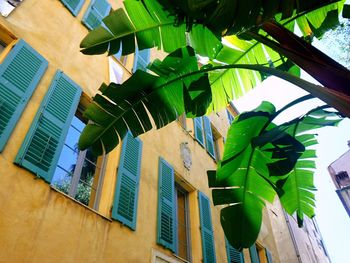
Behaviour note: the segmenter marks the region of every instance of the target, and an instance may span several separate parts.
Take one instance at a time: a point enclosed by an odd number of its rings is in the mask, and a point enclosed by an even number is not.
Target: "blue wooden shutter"
[[[134,230],[136,229],[137,208],[138,198],[139,182],[141,166],[142,143],[140,139],[134,138],[129,131],[123,140],[122,151],[119,164],[117,181],[116,184],[116,192],[115,194],[112,212],[112,218],[121,222]]]
[[[137,69],[146,70],[146,68],[150,61],[150,49],[146,49],[139,51],[137,48],[135,51],[135,57],[133,67],[133,71],[134,73]]]
[[[86,0],[61,0],[61,1],[71,13],[75,16],[77,16],[77,15],[81,9],[85,1]]]
[[[210,201],[206,195],[199,191],[198,196],[199,200],[200,220],[201,230],[202,244],[203,262],[206,263],[212,263],[216,262],[214,239],[212,224],[211,216]]]
[[[0,152],[2,151],[8,139],[23,111],[27,103],[33,92],[47,68],[48,62],[24,41],[20,40],[10,52],[0,66]]]
[[[81,93],[81,88],[78,86],[62,72],[58,71],[53,80],[47,93],[44,98],[15,160],[16,163],[41,177],[46,181],[50,183],[56,167],[59,156],[61,151],[71,122],[77,107]]]
[[[259,256],[257,252],[257,249],[255,244],[253,245],[249,248],[249,250],[251,261],[253,263],[260,263]]]
[[[227,255],[228,259],[228,263],[244,263],[244,258],[243,253],[240,252],[230,245],[227,239],[225,237],[226,247]]]
[[[213,136],[212,131],[211,125],[210,121],[208,117],[204,116],[203,119],[204,123],[204,127],[206,142],[206,148],[208,153],[215,159],[215,152]]]
[[[87,10],[84,15],[83,19],[82,20],[83,24],[89,29],[92,30],[99,26],[101,23],[103,18],[109,14],[111,9],[111,5],[105,0],[92,0]]]
[[[198,118],[194,118],[194,127],[195,137],[198,142],[204,147],[204,142],[203,131],[203,127],[202,118],[200,117],[196,117]]]
[[[175,200],[174,171],[171,165],[167,163],[164,159],[160,158],[159,161],[159,171],[158,194],[158,221],[157,242],[162,245],[170,249],[175,252],[176,248],[175,219]]]
[[[265,251],[268,263],[273,263],[272,256],[269,250],[265,248]]]
[[[228,109],[226,109],[228,120],[230,125],[231,123],[232,125],[232,123],[234,120],[234,118]]]

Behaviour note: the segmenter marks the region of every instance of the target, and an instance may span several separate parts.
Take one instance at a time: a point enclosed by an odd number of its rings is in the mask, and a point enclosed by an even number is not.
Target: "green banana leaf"
[[[156,60],[149,68],[156,74],[152,74],[138,70],[126,81],[122,84],[118,84],[112,83],[108,85],[104,84],[100,87],[101,94],[97,94],[84,113],[84,116],[90,120],[84,129],[80,137],[78,145],[80,149],[85,149],[91,146],[94,154],[100,155],[104,152],[108,153],[119,144],[120,138],[123,138],[129,129],[135,137],[146,132],[152,128],[152,120],[157,128],[161,128],[174,120],[185,111],[190,116],[199,116],[204,115],[208,106],[211,101],[211,92],[207,74],[198,70],[197,60],[194,52],[192,48],[187,47],[178,50],[170,54],[162,61]],[[190,72],[198,72],[192,76]],[[187,75],[187,77],[181,77]]]
[[[221,210],[221,223],[224,230],[225,234],[231,245],[238,249],[249,247],[254,243],[258,236],[262,221],[262,211],[265,205],[265,201],[272,202],[276,194],[275,187],[275,183],[270,178],[270,165],[284,166],[281,160],[285,161],[289,158],[285,151],[280,150],[284,148],[293,149],[300,156],[304,149],[302,144],[286,133],[278,138],[272,137],[261,146],[257,146],[253,142],[265,129],[276,126],[270,123],[275,113],[275,108],[271,103],[263,102],[258,108],[251,112],[243,113],[238,116],[232,124],[228,132],[222,161],[218,165],[217,171],[208,171],[208,175],[209,187],[214,188],[212,193],[214,205],[219,205],[230,204]],[[283,175],[288,173],[294,166],[289,166],[289,171],[285,171]]]
[[[327,126],[335,126],[343,118],[338,113],[325,110],[329,106],[323,106],[312,110],[303,116],[277,126],[271,122],[278,114],[300,102],[311,98],[313,96],[307,95],[289,104],[277,112],[271,103],[265,102],[253,111],[240,114],[232,124],[228,132],[223,158],[216,171],[208,171],[208,177],[209,187],[213,188],[212,194],[214,205],[226,205],[221,211],[220,219],[226,237],[232,246],[238,249],[250,247],[257,239],[262,221],[262,212],[266,201],[272,202],[277,193],[285,210],[292,215],[296,212],[299,224],[302,225],[304,215],[310,217],[314,216],[314,198],[313,171],[315,167],[315,151],[311,147],[318,142],[310,131]]]
[[[338,113],[325,110],[326,107],[320,107],[310,111],[302,117],[282,125],[278,127],[278,129],[288,133],[294,137],[306,147],[305,151],[298,160],[294,168],[290,172],[286,180],[279,182],[281,190],[279,193],[280,200],[284,209],[285,209],[288,214],[292,215],[296,212],[298,223],[300,227],[302,227],[304,214],[310,218],[314,216],[315,196],[313,192],[316,189],[313,184],[313,179],[315,168],[316,153],[313,147],[317,142],[316,135],[312,133],[316,129],[328,126],[335,126],[343,119]]]
[[[187,40],[186,23],[176,24],[176,18],[163,8],[157,1],[151,0],[138,1],[134,0],[124,0],[125,10],[121,8],[111,12],[108,16],[103,19],[103,24],[97,28],[89,32],[87,36],[83,39],[80,46],[81,50],[84,54],[102,54],[106,52],[110,55],[116,54],[122,48],[122,55],[127,55],[135,52],[136,45],[139,50],[156,47],[170,53],[182,47],[185,47],[189,41],[198,54],[214,58],[221,47],[220,38],[216,36],[208,29],[201,25],[195,25],[188,34],[188,40]]]

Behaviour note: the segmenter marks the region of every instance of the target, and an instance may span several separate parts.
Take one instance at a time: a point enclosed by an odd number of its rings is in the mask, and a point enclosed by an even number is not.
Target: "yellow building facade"
[[[244,250],[242,254],[227,246],[220,223],[220,208],[212,205],[206,171],[215,168],[222,151],[227,130],[235,112],[233,108],[194,121],[183,117],[159,130],[154,129],[136,139],[129,135],[110,154],[96,158],[90,155],[89,151],[79,152],[76,147],[77,139],[86,122],[81,114],[102,83],[126,81],[136,68],[144,66],[148,59],[163,56],[158,50],[125,57],[87,56],[79,53],[79,45],[84,36],[111,10],[122,7],[122,1],[82,0],[24,0],[21,4],[0,5],[0,43],[2,47],[0,57],[0,213],[0,262],[254,262],[298,262],[298,255],[283,212],[278,201],[265,209],[262,229],[256,246]]]

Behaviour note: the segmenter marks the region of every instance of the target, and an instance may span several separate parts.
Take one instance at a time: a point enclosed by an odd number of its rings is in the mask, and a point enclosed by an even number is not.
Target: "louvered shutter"
[[[150,51],[149,49],[145,49],[140,51],[137,49],[135,51],[135,56],[133,68],[133,72],[135,72],[137,69],[146,70],[146,68],[150,61]]]
[[[255,243],[254,245],[252,245],[249,249],[250,256],[251,260],[252,263],[260,263],[259,257],[257,251]]]
[[[206,142],[206,148],[208,153],[215,159],[215,154],[214,143],[212,131],[211,125],[210,121],[208,117],[204,116],[203,119],[204,123],[204,127]]]
[[[158,221],[157,242],[162,245],[170,249],[175,253],[176,247],[175,222],[175,200],[174,171],[171,165],[167,163],[164,159],[160,158],[159,161],[159,172],[158,195]]]
[[[240,252],[230,245],[226,238],[225,238],[227,254],[228,259],[228,263],[244,263],[244,260],[243,253]]]
[[[122,151],[119,164],[117,181],[116,184],[116,192],[113,205],[112,214],[112,218],[117,220],[128,226],[134,230],[136,229],[137,207],[141,163],[142,143],[140,139],[134,138],[129,131],[123,140]]]
[[[226,109],[228,120],[230,125],[231,123],[232,125],[233,120],[234,122],[234,117],[232,115],[229,110]]]
[[[269,250],[267,249],[265,249],[265,251],[268,263],[273,263],[272,256]]]
[[[48,62],[24,41],[20,40],[10,52],[0,66],[0,152],[2,151],[8,139],[23,111],[27,103],[33,92],[47,68]]]
[[[206,263],[212,263],[216,262],[215,248],[214,243],[214,238],[212,224],[211,216],[210,201],[206,195],[205,195],[201,192],[199,192],[198,196],[199,200],[200,220],[202,243],[203,262]]]
[[[61,0],[61,1],[71,13],[75,16],[77,16],[77,15],[81,9],[85,1],[86,0]]]
[[[83,19],[82,20],[83,24],[89,29],[92,30],[99,26],[101,23],[103,18],[109,14],[111,9],[111,5],[105,0],[92,0],[87,10],[84,15]]]
[[[55,170],[58,159],[61,151],[71,122],[78,105],[79,100],[81,93],[81,88],[74,83],[71,79],[62,72],[58,71],[53,80],[48,91],[43,100],[16,158],[15,163],[31,171],[45,180],[50,183]]]
[[[200,117],[196,117],[198,118],[194,118],[194,123],[195,137],[198,142],[204,147],[204,142],[203,131],[203,127],[202,118]]]

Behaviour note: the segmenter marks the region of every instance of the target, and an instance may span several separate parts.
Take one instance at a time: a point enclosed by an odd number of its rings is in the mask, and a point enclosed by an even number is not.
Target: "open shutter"
[[[234,118],[228,109],[226,109],[228,120],[230,125],[231,123],[232,125],[232,123],[234,120]]]
[[[137,138],[134,138],[129,131],[123,140],[122,151],[118,171],[118,175],[116,185],[116,192],[113,205],[112,214],[112,218],[117,220],[135,230],[136,228],[137,209],[138,197],[139,183],[141,162],[142,144],[141,140]]]
[[[45,96],[16,158],[15,163],[31,171],[45,180],[50,183],[61,151],[71,122],[77,107],[81,93],[81,88],[74,83],[71,79],[62,72],[58,71],[55,76],[46,95]]]
[[[206,263],[212,263],[216,262],[214,239],[212,224],[211,216],[210,201],[206,195],[199,191],[198,196],[199,200],[200,220],[201,230],[202,244],[203,262]]]
[[[215,155],[214,143],[212,131],[211,125],[210,121],[208,117],[204,116],[203,119],[204,123],[204,127],[206,142],[206,147],[207,151],[214,159],[216,158]]]
[[[268,263],[273,263],[272,256],[269,250],[265,248],[265,251]]]
[[[61,0],[61,1],[71,13],[75,16],[77,16],[77,15],[81,9],[85,1],[86,0]]]
[[[203,131],[203,127],[202,118],[200,117],[196,117],[198,118],[194,118],[194,125],[195,137],[198,142],[204,147],[204,142]]]
[[[24,41],[20,40],[10,52],[0,66],[0,152],[2,151],[8,139],[23,111],[29,99],[44,73],[47,68],[48,62]]]
[[[240,252],[230,245],[226,238],[225,238],[227,254],[228,259],[228,263],[244,263],[244,258],[243,253]]]
[[[111,5],[105,0],[92,0],[87,10],[84,15],[83,19],[82,20],[83,24],[89,29],[92,30],[99,26],[101,23],[103,18],[109,14],[111,9]]]
[[[158,221],[157,242],[162,245],[170,249],[175,253],[176,247],[175,222],[175,200],[174,171],[171,165],[167,163],[164,159],[160,158],[159,161],[159,167],[158,200]]]
[[[135,72],[137,69],[146,70],[146,68],[150,61],[150,49],[146,49],[139,51],[137,48],[135,51],[135,56],[133,68],[133,72]]]
[[[251,260],[252,263],[260,263],[259,257],[258,254],[255,243],[254,245],[252,245],[249,249],[250,256]]]

